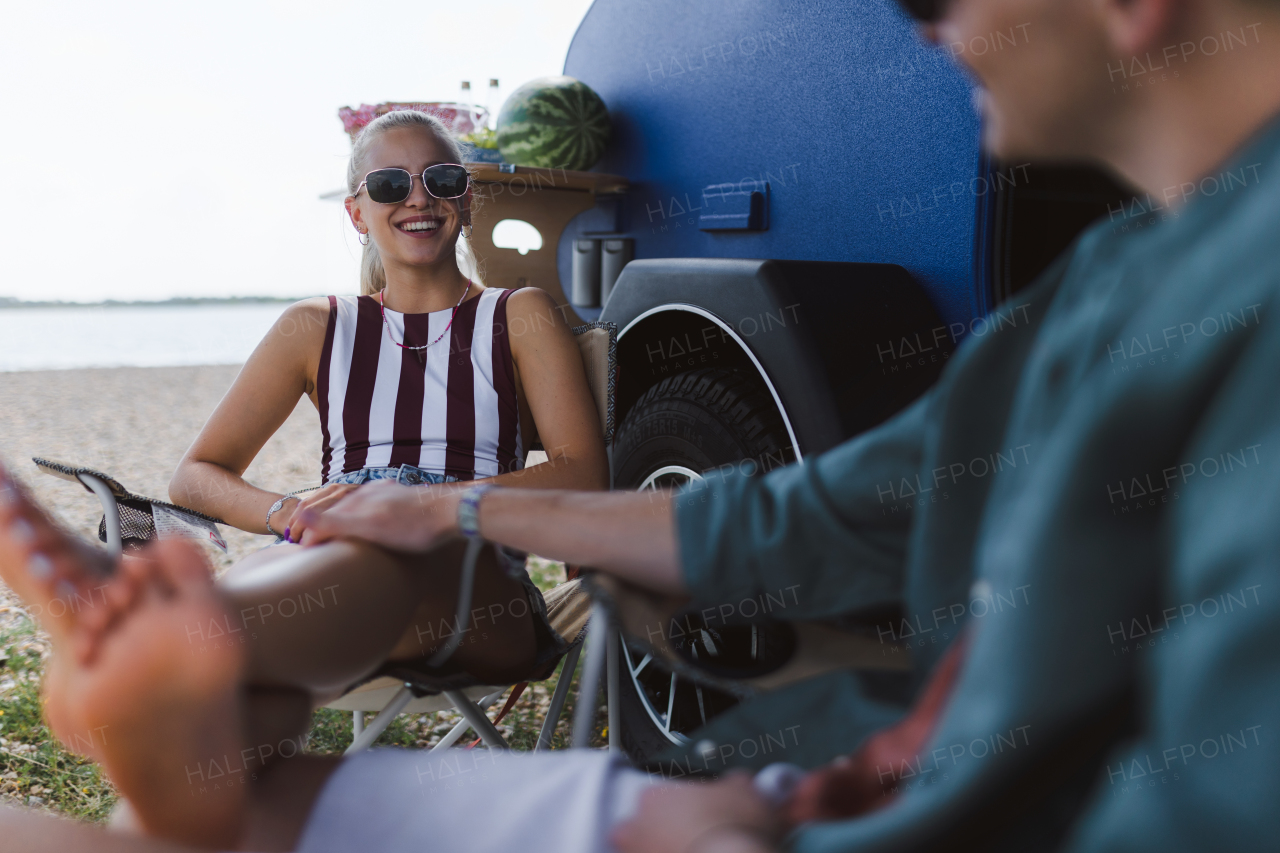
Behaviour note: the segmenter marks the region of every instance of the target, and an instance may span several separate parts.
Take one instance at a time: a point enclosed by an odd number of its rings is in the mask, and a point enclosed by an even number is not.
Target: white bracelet
[[[280,510],[286,501],[292,499],[301,502],[301,499],[296,494],[288,494],[283,496],[275,502],[267,512],[265,525],[270,534],[277,536],[279,538],[283,538],[283,534],[275,530],[271,525],[271,519],[274,513]]]

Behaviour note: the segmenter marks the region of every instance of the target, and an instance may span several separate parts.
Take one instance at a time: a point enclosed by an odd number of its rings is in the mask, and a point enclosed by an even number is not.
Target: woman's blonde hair
[[[355,138],[348,166],[347,175],[349,195],[354,197],[366,171],[364,164],[373,141],[389,130],[403,128],[421,128],[430,131],[445,150],[452,162],[462,163],[465,155],[463,146],[436,117],[414,110],[395,110],[372,120]],[[378,293],[386,287],[386,275],[378,249],[371,236],[363,248],[361,266],[361,295],[371,295]],[[465,235],[460,234],[455,251],[460,269],[475,281],[481,280],[477,260]],[[472,212],[474,216],[475,200],[473,195]]]

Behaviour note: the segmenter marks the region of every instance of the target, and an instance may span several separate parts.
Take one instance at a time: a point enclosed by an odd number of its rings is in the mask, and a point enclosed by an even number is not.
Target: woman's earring
[[[474,229],[472,225],[468,224],[464,224],[463,235],[468,241],[470,241]]]
[[[370,241],[369,235],[367,231],[359,231],[358,234],[358,239],[359,243],[363,246],[367,246]]]

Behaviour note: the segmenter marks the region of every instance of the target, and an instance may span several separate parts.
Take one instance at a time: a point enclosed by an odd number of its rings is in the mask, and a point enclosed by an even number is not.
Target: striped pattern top
[[[466,481],[519,469],[524,457],[506,312],[509,290],[490,288],[460,305],[448,335],[440,342],[416,352],[396,346],[383,325],[379,302],[371,296],[329,296],[330,311],[316,383],[323,440],[322,483],[340,474],[371,467],[397,467],[405,463]],[[444,332],[453,308],[422,314],[403,314],[387,309],[385,315],[395,340],[411,347],[430,343]]]

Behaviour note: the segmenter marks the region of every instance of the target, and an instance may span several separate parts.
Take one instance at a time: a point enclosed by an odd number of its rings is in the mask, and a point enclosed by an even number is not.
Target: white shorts
[[[362,753],[344,761],[329,779],[313,807],[296,853],[351,853],[356,850],[383,853],[429,853],[436,850],[475,853],[594,853],[612,850],[606,839],[612,827],[634,813],[642,792],[654,785],[672,784],[635,769],[604,751],[587,750],[523,753],[480,749],[452,749],[434,755],[420,751],[385,749]]]

